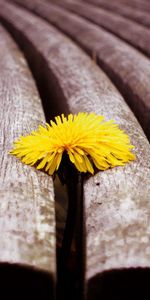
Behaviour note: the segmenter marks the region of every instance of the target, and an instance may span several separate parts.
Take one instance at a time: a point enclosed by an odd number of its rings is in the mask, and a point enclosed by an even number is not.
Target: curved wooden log
[[[55,245],[55,221],[54,200],[53,185],[51,177],[30,167],[23,164],[9,153],[15,139],[18,139],[20,135],[25,135],[33,130],[41,123],[45,122],[41,101],[34,82],[23,55],[7,32],[0,26],[0,80],[1,108],[0,112],[1,128],[1,147],[0,168],[1,168],[0,181],[0,270],[1,292],[7,299],[11,297],[18,299],[23,295],[29,298],[33,295],[37,299],[53,299],[54,295],[56,276]]]
[[[73,39],[89,54],[93,57],[93,58],[107,74],[115,84],[122,94],[140,122],[147,136],[150,137],[150,128],[149,124],[150,116],[150,88],[149,84],[150,76],[150,61],[135,49],[111,34],[81,18],[53,4],[38,0],[33,3],[28,0],[23,2],[19,0],[15,0],[16,2],[21,4],[47,20],[49,22],[56,26]]]
[[[140,10],[136,10],[135,7],[133,8],[123,5],[119,2],[117,3],[113,3],[113,1],[97,0],[83,0],[85,1],[95,5],[111,11],[115,13],[123,16],[134,21],[147,27],[150,27],[150,23],[149,12]]]
[[[121,0],[121,3],[122,5],[131,7],[137,10],[141,10],[142,12],[142,10],[148,12],[150,11],[150,5],[149,1],[145,0],[131,0],[133,1],[127,0]],[[112,2],[116,4],[120,3],[120,1],[118,0],[112,0]]]
[[[119,167],[103,172],[98,172],[95,176],[88,178],[84,184],[85,213],[84,218],[86,229],[85,283],[88,299],[97,300],[103,292],[103,288],[107,282],[105,272],[111,275],[113,270],[117,271],[121,270],[123,275],[119,281],[120,285],[127,281],[126,288],[128,289],[130,285],[128,272],[132,273],[132,268],[136,268],[135,275],[141,267],[145,276],[141,277],[141,285],[145,288],[145,279],[148,274],[146,268],[150,268],[150,262],[149,241],[150,237],[149,224],[149,196],[150,192],[149,177],[149,145],[137,121],[119,93],[106,76],[86,55],[63,35],[40,19],[12,5],[5,4],[0,13],[2,19],[5,24],[18,40],[22,37],[22,43],[26,49],[32,47],[36,49],[46,61],[48,66],[47,76],[55,79],[55,99],[64,99],[71,112],[75,113],[79,111],[93,111],[99,114],[103,114],[106,119],[115,119],[120,126],[128,133],[135,148],[137,160],[123,167]],[[112,278],[111,284],[114,280],[114,288],[117,292],[117,276]],[[136,288],[135,286],[130,286],[133,294]],[[92,290],[95,283],[96,289]],[[59,95],[57,90],[59,87]]]
[[[53,0],[53,4],[58,4],[63,7],[73,12],[82,17],[87,19],[95,24],[100,26],[109,31],[130,44],[141,51],[145,54],[150,57],[150,44],[146,41],[150,40],[150,33],[149,29],[125,18],[122,16],[116,15],[109,11],[107,11],[101,8],[98,8],[90,4],[79,1],[73,0]]]

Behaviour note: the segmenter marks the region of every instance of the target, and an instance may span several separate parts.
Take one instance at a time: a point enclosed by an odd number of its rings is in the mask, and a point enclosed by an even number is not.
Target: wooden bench
[[[134,22],[127,19],[122,16],[116,15],[113,13],[104,9],[95,7],[95,6],[84,2],[72,0],[62,0],[64,1],[58,0],[54,0],[53,2],[54,4],[58,4],[63,7],[79,15],[100,26],[114,34],[120,38],[124,40],[138,49],[148,56],[150,56],[150,46],[148,42],[146,41],[150,40],[150,32],[148,28],[142,26],[137,24]]]
[[[0,279],[0,286],[1,294],[6,299],[14,298],[15,299],[35,297],[33,299],[54,299],[56,276],[55,239],[55,219],[54,202],[53,183],[51,178],[45,174],[23,164],[9,154],[11,148],[14,140],[18,138],[22,134],[26,134],[45,121],[42,105],[33,79],[23,55],[18,48],[8,33],[0,26],[0,79],[1,109],[0,113],[1,127],[1,156],[0,163],[1,167],[0,184]]]
[[[41,76],[47,92],[47,98],[53,96],[53,103],[56,103],[57,108],[61,107],[60,111],[76,113],[79,111],[93,111],[99,114],[103,114],[106,119],[115,119],[120,126],[127,132],[136,148],[137,160],[123,167],[119,167],[103,172],[99,172],[94,176],[87,179],[84,183],[84,200],[85,204],[84,213],[84,223],[86,228],[85,245],[85,260],[81,262],[85,266],[84,273],[84,288],[89,300],[100,299],[100,295],[105,299],[115,299],[108,297],[114,295],[118,296],[118,277],[119,279],[119,284],[123,286],[126,282],[125,290],[128,297],[130,290],[135,294],[140,292],[140,287],[142,287],[142,293],[148,290],[147,281],[149,274],[150,261],[149,240],[150,236],[149,231],[149,195],[150,191],[149,182],[149,145],[142,130],[137,121],[120,94],[109,79],[97,65],[81,50],[72,42],[52,26],[43,21],[39,18],[14,5],[4,2],[0,12],[0,18],[4,24],[11,33],[24,52],[32,69],[35,73],[40,71],[36,77],[39,81]],[[134,267],[135,277],[140,282],[140,286],[131,285],[129,278],[133,278],[132,277]],[[46,12],[45,6],[39,6],[42,12]],[[50,14],[57,19],[53,9]],[[72,299],[73,295],[69,294],[67,299]],[[63,17],[58,20],[63,23]],[[46,13],[50,15],[48,9]]]
[[[128,19],[130,19],[147,27],[150,27],[150,22],[149,13],[148,11],[136,10],[135,7],[133,8],[123,5],[118,1],[117,3],[112,1],[98,0],[83,0],[85,1],[93,4],[99,7],[101,7],[107,10],[113,11],[116,14],[122,15]]]
[[[14,1],[31,10],[57,27],[75,41],[89,54],[96,59],[100,67],[104,70],[114,83],[122,94],[140,122],[147,136],[150,137],[150,128],[149,124],[150,116],[150,88],[149,84],[150,76],[150,60],[140,53],[135,49],[113,35],[83,19],[69,12],[64,9],[52,4],[49,2],[37,0],[33,4],[28,0],[23,2],[19,0]]]

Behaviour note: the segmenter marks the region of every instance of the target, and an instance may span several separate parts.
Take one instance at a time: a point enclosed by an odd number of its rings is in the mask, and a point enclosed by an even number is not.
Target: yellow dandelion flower
[[[67,118],[63,115],[55,117],[55,121],[50,121],[50,124],[46,123],[45,127],[40,125],[36,131],[31,132],[31,134],[27,136],[21,136],[19,140],[15,141],[14,148],[10,153],[21,159],[23,163],[31,165],[37,165],[37,169],[44,169],[51,175],[58,170],[64,153],[67,153],[70,160],[80,172],[87,172],[94,173],[93,164],[100,170],[105,170],[111,167],[123,165],[127,162],[135,159],[135,155],[130,151],[133,147],[130,143],[129,138],[118,126],[113,120],[104,122],[104,116],[99,116],[94,113],[89,113],[81,112],[76,115],[69,114]]]

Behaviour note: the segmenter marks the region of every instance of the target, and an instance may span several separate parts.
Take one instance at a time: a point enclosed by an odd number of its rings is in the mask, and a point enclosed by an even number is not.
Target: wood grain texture
[[[122,5],[131,7],[137,10],[145,11],[149,12],[150,10],[150,4],[149,0],[135,0],[129,1],[131,0],[121,0],[121,3]],[[120,3],[120,0],[112,0],[112,2],[116,4]]]
[[[129,1],[131,0],[121,0],[121,3],[122,5],[131,7],[137,10],[145,11],[149,12],[150,10],[150,4],[149,0],[135,0]],[[120,3],[120,0],[112,0],[112,2],[116,4]]]
[[[57,6],[45,1],[36,0],[36,2],[32,3],[30,1],[26,0],[23,4],[25,6],[54,25],[74,40],[89,54],[94,58],[96,58],[98,64],[107,74],[115,84],[122,94],[140,122],[148,137],[150,137],[150,128],[149,124],[150,120],[150,88],[149,84],[150,76],[150,60],[130,46],[116,37],[95,25]],[[14,1],[22,5],[22,2],[19,0]]]
[[[43,284],[43,299],[46,299],[44,289],[48,289],[48,294],[53,297],[53,284],[55,280],[55,221],[54,202],[53,183],[51,177],[28,166],[24,165],[13,156],[8,153],[11,148],[14,140],[19,138],[21,134],[25,135],[33,130],[41,123],[45,122],[45,119],[40,99],[33,79],[23,56],[12,39],[4,29],[0,26],[0,91],[1,107],[0,114],[1,126],[0,147],[1,151],[0,164],[1,173],[0,180],[0,264],[8,264],[13,267],[16,273],[19,272],[19,267],[29,268],[35,271],[47,274],[48,279]],[[37,285],[35,293],[38,299],[40,291],[40,281],[36,281],[37,275],[35,275],[35,281]],[[9,275],[12,271],[8,268],[6,279],[9,287],[8,281]],[[27,288],[28,276],[31,279],[29,272],[24,270],[28,274],[25,280]],[[21,282],[21,273],[18,273],[18,283]],[[17,286],[13,279],[13,274],[10,282],[14,283],[13,288]]]
[[[134,47],[138,49],[148,56],[150,56],[150,44],[146,41],[150,40],[150,33],[149,29],[125,18],[122,16],[116,15],[109,11],[107,11],[101,8],[98,8],[93,5],[84,2],[72,0],[53,0],[53,4],[58,4],[63,7],[79,15],[100,26],[109,31],[130,44]]]
[[[123,5],[118,1],[118,3],[112,2],[114,1],[96,0],[84,0],[97,6],[102,7],[107,10],[109,10],[115,13],[123,16],[134,21],[147,27],[150,27],[150,23],[149,12],[147,12],[140,10],[135,9],[135,6],[134,8]]]
[[[71,112],[76,113],[79,111],[93,111],[99,114],[103,114],[107,120],[114,119],[129,135],[133,144],[135,145],[136,161],[126,165],[125,167],[117,167],[104,172],[99,172],[94,176],[87,179],[84,185],[85,215],[86,237],[86,257],[85,280],[89,299],[99,299],[101,291],[100,286],[103,282],[103,275],[105,271],[110,272],[113,270],[150,267],[150,253],[149,249],[150,229],[149,217],[150,174],[149,157],[150,153],[149,144],[145,137],[142,130],[131,111],[125,103],[122,97],[103,72],[78,48],[63,35],[58,32],[57,30],[40,19],[12,5],[7,5],[7,10],[3,9],[0,14],[11,24],[12,31],[19,31],[23,34],[25,43],[32,42],[41,53],[47,62],[49,73],[47,76],[53,74],[56,84],[56,90],[59,84],[59,95],[55,92],[55,97],[64,98]],[[97,278],[96,289],[94,293],[90,283]],[[124,270],[124,280],[127,280],[128,276]],[[99,296],[95,295],[96,291]],[[38,34],[42,31],[42,35]]]

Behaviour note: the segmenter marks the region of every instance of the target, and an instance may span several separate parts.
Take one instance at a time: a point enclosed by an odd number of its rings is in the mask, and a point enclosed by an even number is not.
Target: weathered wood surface
[[[148,137],[150,137],[150,128],[149,124],[150,120],[150,87],[149,83],[150,79],[150,60],[133,48],[113,35],[107,32],[95,25],[69,12],[64,9],[50,3],[43,1],[37,0],[32,3],[28,0],[23,2],[19,0],[14,0],[17,2],[33,11],[57,27],[73,39],[88,53],[94,58],[96,58],[97,62],[103,70],[104,70],[124,96],[131,108],[140,122]]]
[[[103,114],[106,119],[115,119],[118,124],[130,135],[132,143],[135,145],[135,152],[137,155],[137,160],[123,167],[119,167],[103,172],[99,172],[94,176],[87,179],[84,185],[85,214],[86,236],[86,260],[85,279],[88,299],[98,299],[101,289],[101,285],[105,284],[105,278],[103,275],[105,271],[111,274],[111,270],[122,270],[124,277],[121,282],[127,281],[128,276],[124,269],[138,268],[139,267],[143,268],[150,267],[150,253],[149,249],[150,229],[149,219],[150,205],[149,197],[150,193],[149,162],[149,156],[150,152],[149,145],[141,129],[134,116],[124,101],[122,97],[103,72],[78,48],[63,35],[54,28],[38,18],[34,17],[30,14],[12,5],[5,5],[0,13],[3,20],[15,35],[17,39],[23,36],[24,44],[28,44],[28,50],[31,46],[39,51],[46,61],[48,66],[47,76],[55,78],[55,100],[61,99],[65,99],[66,104],[71,112],[75,113],[79,111],[93,111],[99,114]],[[93,282],[97,283],[96,290],[93,291]],[[129,281],[126,286],[128,288]]]
[[[122,5],[121,2],[118,1],[118,3],[113,3],[113,1],[97,0],[83,0],[83,1],[91,3],[97,6],[102,7],[107,10],[113,11],[116,14],[122,15],[123,16],[134,21],[147,27],[150,27],[150,23],[149,12],[144,11],[140,10],[136,10],[135,7],[133,8]]]
[[[150,4],[149,0],[131,0],[133,1],[129,0],[121,0],[121,4],[127,6],[131,7],[135,9],[143,11],[148,11],[146,12],[150,11]],[[120,0],[112,0],[112,2],[116,4],[120,3]]]
[[[122,5],[126,5],[131,7],[135,9],[147,11],[150,11],[150,5],[149,0],[131,0],[133,1],[127,0],[121,0]],[[120,0],[113,0],[113,3],[114,1],[117,5],[119,1],[120,3]]]
[[[90,4],[84,2],[73,0],[53,0],[53,4],[58,4],[63,7],[81,16],[111,32],[122,39],[141,51],[148,56],[150,56],[150,43],[147,42],[150,40],[150,30],[147,28],[143,26],[139,25],[134,22],[127,19],[121,16],[113,14],[113,13],[104,9],[100,8],[98,8]]]
[[[51,177],[28,166],[24,165],[13,156],[9,155],[9,151],[12,147],[14,140],[18,138],[21,134],[25,135],[33,130],[41,123],[45,122],[42,106],[36,87],[26,63],[24,57],[12,39],[4,29],[0,26],[0,91],[1,107],[0,111],[1,129],[1,150],[0,167],[1,171],[0,176],[0,263],[1,293],[7,298],[8,294],[16,299],[20,299],[22,293],[27,297],[32,294],[38,299],[53,299],[54,292],[56,268],[55,253],[55,223],[54,200],[53,185]]]

